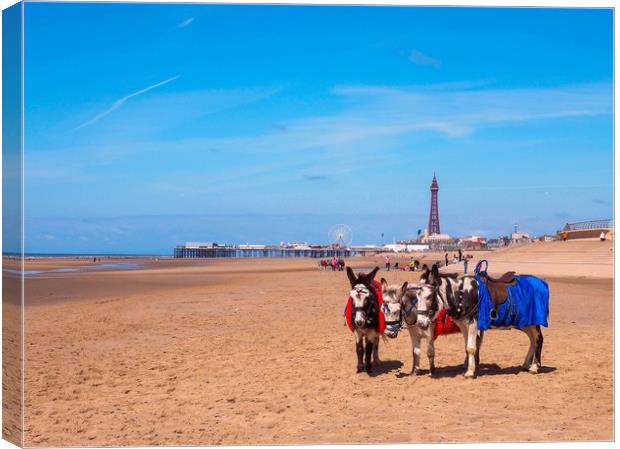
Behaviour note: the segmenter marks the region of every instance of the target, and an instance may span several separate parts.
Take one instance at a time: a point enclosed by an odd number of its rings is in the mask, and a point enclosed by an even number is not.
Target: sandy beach
[[[460,335],[443,336],[436,341],[436,376],[411,376],[412,356],[408,332],[379,346],[381,361],[371,376],[355,373],[354,337],[344,325],[342,313],[349,286],[344,272],[319,271],[314,259],[127,260],[102,262],[137,263],[139,268],[58,272],[52,270],[93,265],[92,260],[47,259],[26,261],[26,269],[44,271],[26,279],[25,336],[25,446],[64,446],[226,444],[265,444],[613,440],[613,243],[588,240],[532,244],[494,251],[472,253],[476,260],[487,257],[492,273],[509,270],[545,277],[551,290],[549,328],[544,329],[543,369],[537,376],[518,370],[528,349],[528,337],[516,330],[487,332],[481,352],[481,366],[476,380],[463,378],[464,343]],[[394,283],[418,280],[419,273],[382,270],[379,275]],[[347,263],[360,268],[383,267],[383,257],[348,258]],[[425,255],[426,262],[444,258],[440,253]],[[411,256],[392,256],[393,263]],[[447,269],[462,272],[460,264]],[[425,356],[421,367],[429,368]]]

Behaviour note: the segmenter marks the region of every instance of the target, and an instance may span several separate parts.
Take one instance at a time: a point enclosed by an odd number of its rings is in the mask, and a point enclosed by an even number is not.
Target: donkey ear
[[[347,267],[346,269],[347,275],[352,287],[358,283],[358,280],[351,267]]]
[[[421,277],[426,279],[427,278],[429,273],[429,269],[427,265],[428,264],[423,264],[422,268],[422,272]]]
[[[385,292],[387,288],[388,284],[385,278],[381,278],[381,281],[380,279],[383,289],[384,293]]]
[[[405,281],[403,285],[401,287],[400,295],[402,296],[406,293],[408,285],[408,281]]]
[[[371,283],[379,270],[379,268],[377,265],[371,272],[366,275],[366,281],[369,283]]]
[[[431,271],[433,281],[437,281],[439,278],[439,273],[438,266],[435,262],[435,264],[433,264]]]

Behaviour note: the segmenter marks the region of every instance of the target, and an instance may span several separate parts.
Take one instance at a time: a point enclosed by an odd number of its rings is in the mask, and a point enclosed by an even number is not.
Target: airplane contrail
[[[115,101],[111,107],[75,128],[77,130],[87,126],[91,125],[120,107],[131,98],[138,96],[151,90],[169,83],[181,77],[178,75],[170,78],[147,87],[132,93]]]

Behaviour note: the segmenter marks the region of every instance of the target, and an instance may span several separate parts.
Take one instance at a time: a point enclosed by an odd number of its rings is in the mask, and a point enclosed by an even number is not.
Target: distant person
[[[390,271],[391,266],[390,259],[389,255],[386,255],[385,258],[385,267],[387,271]]]
[[[395,270],[399,270],[399,262],[395,262],[394,266]]]
[[[602,231],[600,235],[600,241],[603,242],[605,241],[606,237],[604,232]]]
[[[463,258],[463,254],[461,249],[459,249],[458,252],[458,257],[459,263]]]
[[[564,230],[561,234],[562,240],[565,241],[566,241],[568,237],[568,233],[565,231]]]
[[[410,271],[415,271],[416,269],[416,264],[414,258],[412,257],[409,263],[409,267]]]
[[[449,262],[448,255],[447,251],[445,254],[445,266],[448,266]]]
[[[467,274],[468,264],[468,260],[466,257],[463,262],[464,262],[464,274]]]
[[[331,261],[332,271],[336,271],[337,267],[337,258],[334,256]]]

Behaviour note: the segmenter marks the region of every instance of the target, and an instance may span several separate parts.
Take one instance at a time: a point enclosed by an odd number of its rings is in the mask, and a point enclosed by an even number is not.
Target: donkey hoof
[[[365,369],[366,373],[370,374],[372,371],[372,367],[371,365],[367,365]]]
[[[538,374],[538,371],[539,367],[535,364],[534,364],[529,367],[528,372],[532,374]]]
[[[412,370],[412,374],[416,376],[419,376],[421,374],[421,370],[419,368],[415,368]]]
[[[356,372],[359,373],[360,373],[364,371],[364,367],[362,365],[358,365],[357,368]]]
[[[464,377],[469,379],[473,379],[475,376],[474,372],[469,372],[469,371],[464,374]]]

